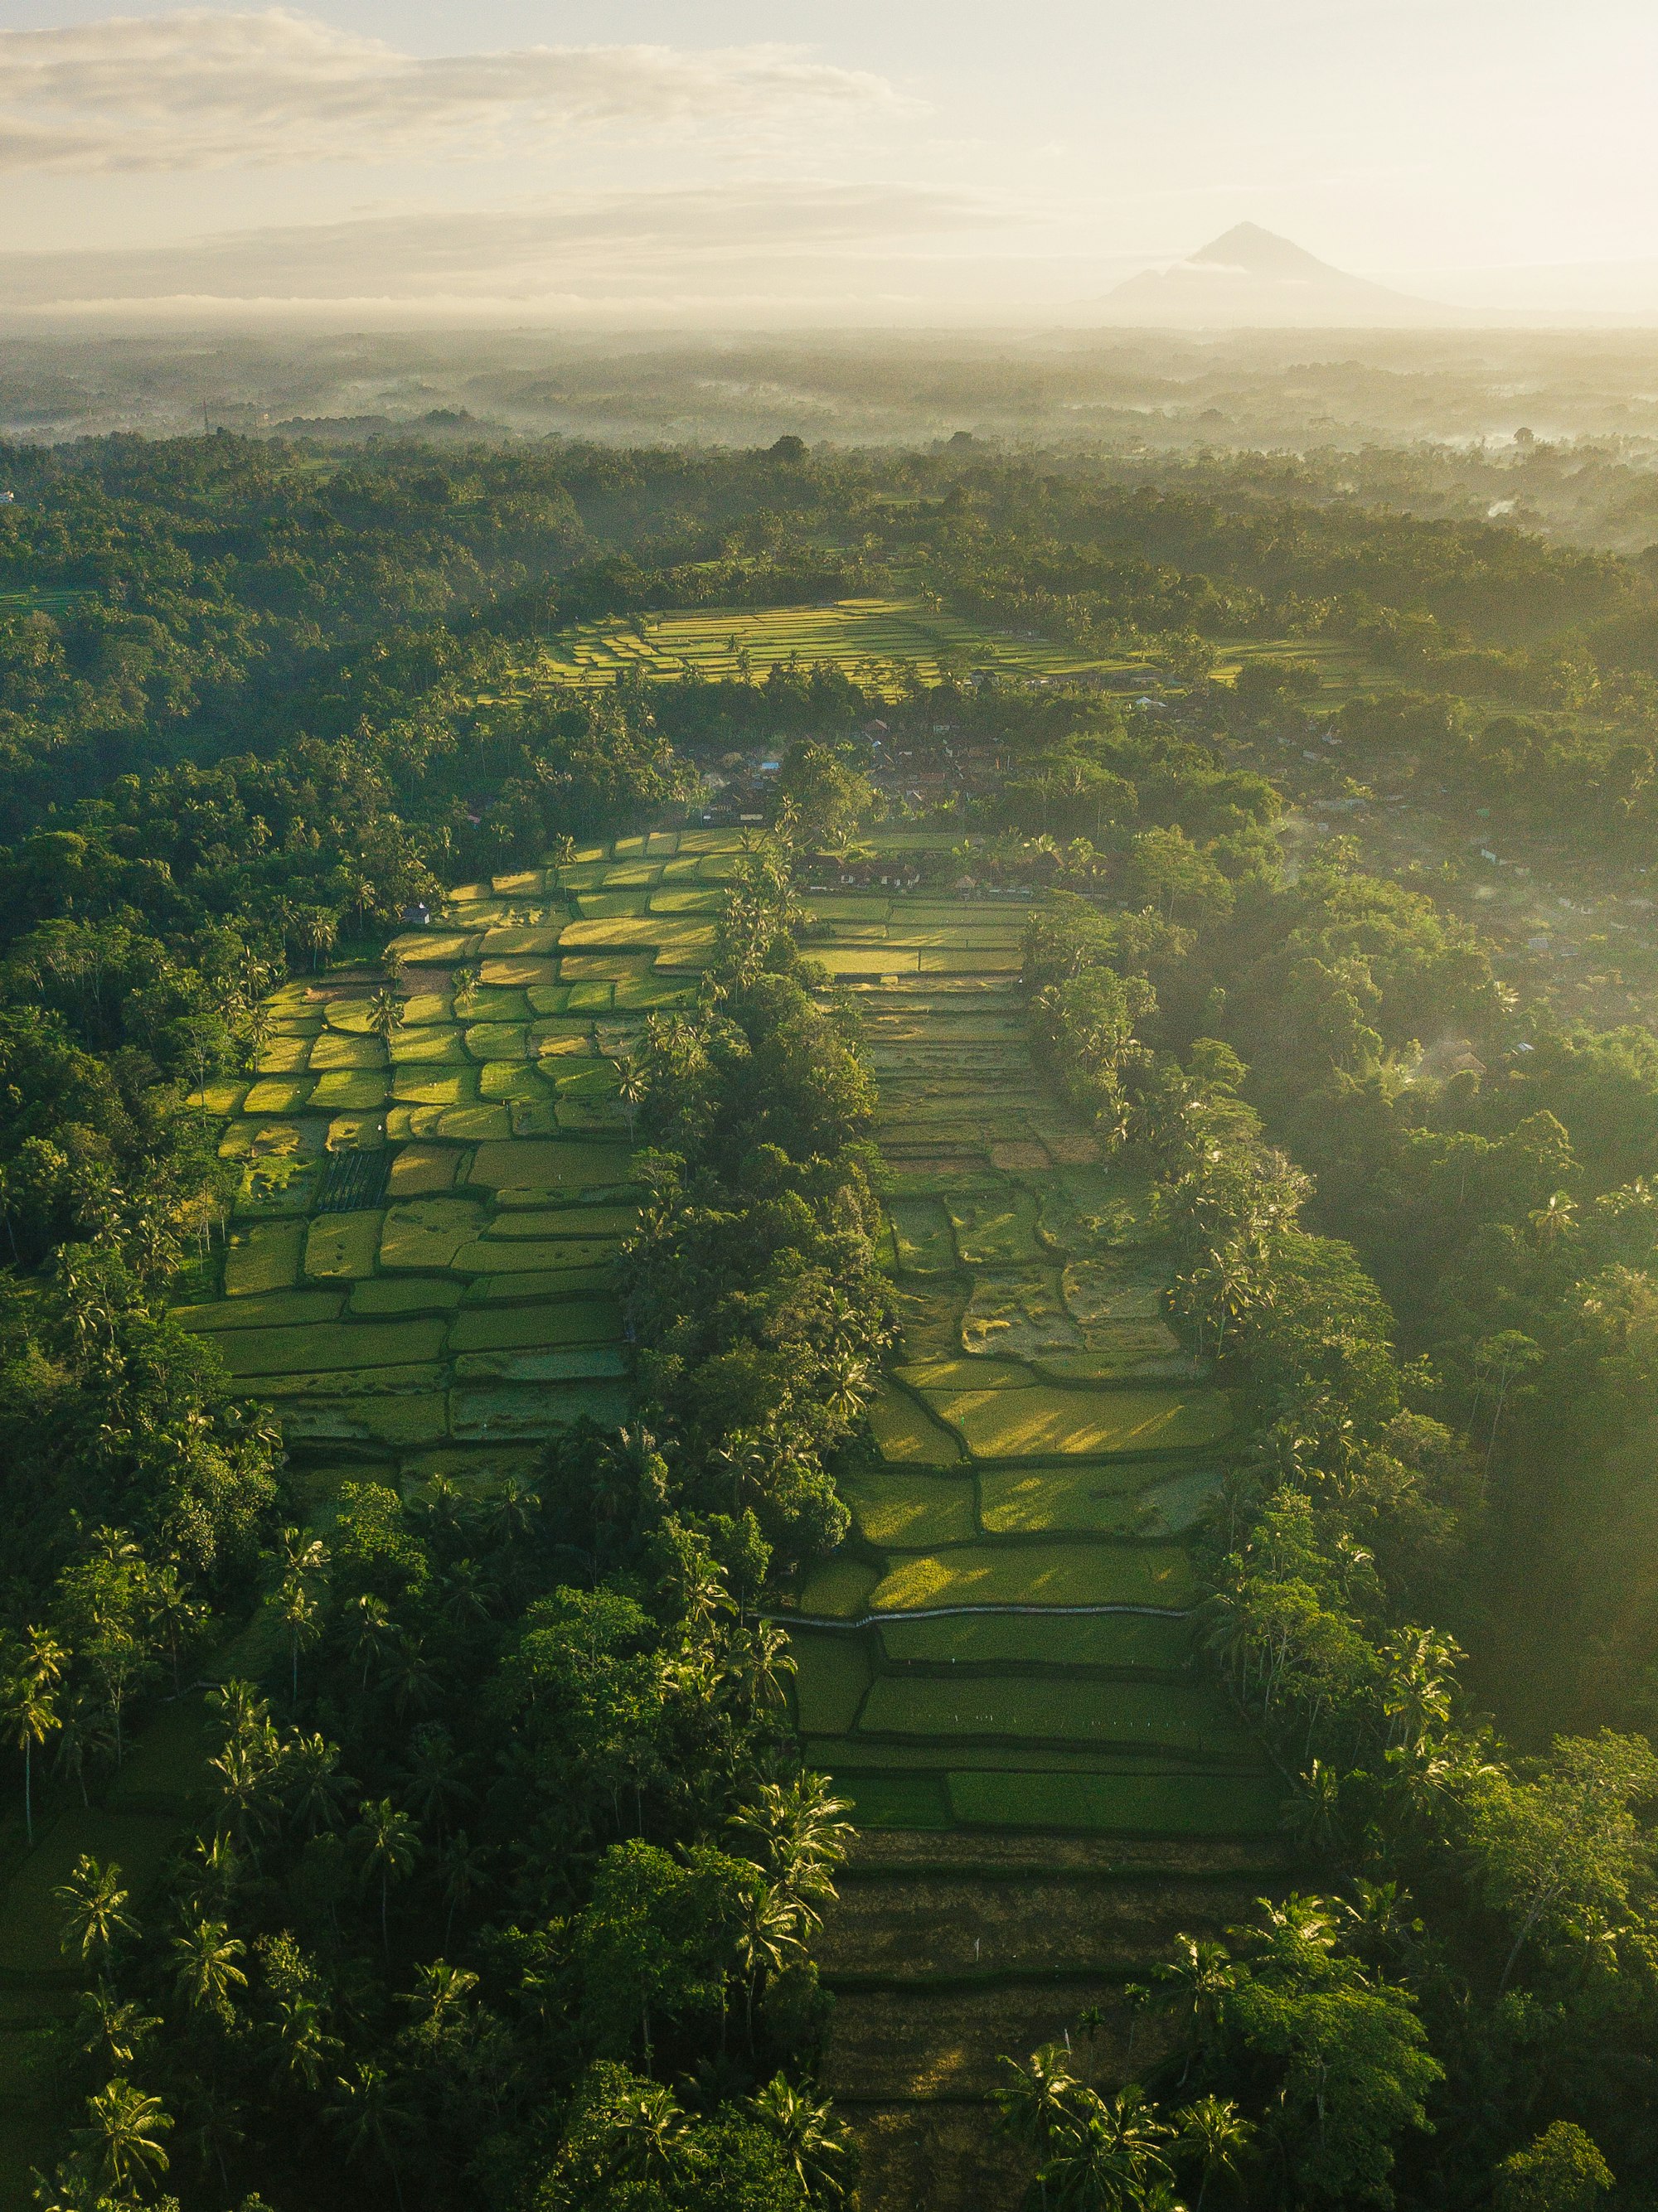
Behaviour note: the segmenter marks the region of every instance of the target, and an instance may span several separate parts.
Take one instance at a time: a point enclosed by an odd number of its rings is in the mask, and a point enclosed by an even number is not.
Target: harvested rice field
[[[221,1156],[240,1166],[241,1186],[226,1250],[196,1281],[179,1318],[213,1342],[232,1374],[276,1408],[295,1462],[338,1480],[356,1467],[408,1485],[436,1473],[487,1482],[522,1468],[561,1429],[585,1417],[612,1425],[627,1418],[630,1366],[613,1279],[639,1202],[619,1075],[650,1012],[691,1002],[712,943],[712,910],[741,841],[735,833],[667,832],[582,850],[573,860],[456,887],[427,926],[403,932],[388,948],[400,975],[401,1020],[383,1036],[371,1018],[381,975],[344,967],[291,981],[271,998],[271,1030],[247,1080],[207,1085],[192,1103],[217,1125]]]

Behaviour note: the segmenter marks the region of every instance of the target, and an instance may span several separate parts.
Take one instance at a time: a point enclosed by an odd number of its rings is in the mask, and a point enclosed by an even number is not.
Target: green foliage
[[[1281,1911],[1270,1911],[1222,2002],[1222,2031],[1240,2041],[1253,2063],[1275,2063],[1278,2075],[1271,2126],[1289,2166],[1292,2198],[1334,2203],[1390,2203],[1396,2143],[1406,2131],[1429,2126],[1425,2100],[1444,2071],[1426,2049],[1426,2035],[1409,1994],[1338,1953],[1313,1902],[1292,1898]]]
[[[753,931],[754,879],[743,876],[732,887],[720,927],[730,983],[696,1021],[652,1019],[643,1066],[645,1125],[666,1148],[649,1163],[654,1200],[626,1255],[629,1312],[647,1352],[640,1368],[651,1426],[674,1439],[675,1478],[701,1510],[753,1510],[781,1566],[839,1540],[849,1520],[825,1467],[825,1455],[854,1430],[875,1384],[872,1356],[887,1333],[885,1294],[875,1260],[881,1216],[857,1145],[873,1111],[873,1084],[856,1048],[794,978],[762,964],[787,922],[774,903]]]
[[[1556,2120],[1533,2142],[1504,2160],[1496,2172],[1495,2201],[1499,2212],[1588,2212],[1615,2185],[1614,2178],[1591,2136],[1573,2123]]]

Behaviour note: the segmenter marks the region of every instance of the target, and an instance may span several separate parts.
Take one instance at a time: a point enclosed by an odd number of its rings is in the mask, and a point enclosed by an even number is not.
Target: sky
[[[0,322],[7,328],[278,318],[340,326],[427,321],[584,327],[1087,321],[1089,307],[1134,270],[1170,263],[1243,220],[1283,234],[1334,264],[1434,299],[1532,309],[1658,310],[1658,209],[1649,122],[1658,87],[1658,11],[1650,0],[327,0],[288,8],[0,0]]]

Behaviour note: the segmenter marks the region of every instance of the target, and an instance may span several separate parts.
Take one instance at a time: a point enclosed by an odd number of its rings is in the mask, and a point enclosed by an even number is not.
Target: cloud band
[[[772,44],[692,50],[655,45],[546,46],[439,57],[414,56],[282,8],[253,12],[182,9],[143,18],[117,17],[64,28],[0,32],[0,169],[77,173],[393,161],[497,152],[553,130],[708,132],[741,125],[748,135],[798,122],[804,112],[854,116],[905,105],[880,76],[825,64],[793,48]]]

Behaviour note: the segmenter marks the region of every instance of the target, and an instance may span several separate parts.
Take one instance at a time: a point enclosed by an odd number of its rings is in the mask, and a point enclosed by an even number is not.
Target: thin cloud
[[[211,234],[163,248],[0,252],[0,312],[27,317],[189,305],[200,314],[254,305],[396,302],[418,309],[472,301],[543,312],[571,305],[631,307],[665,299],[721,301],[840,281],[876,259],[927,261],[1021,218],[1021,210],[990,196],[923,187],[771,180],[685,190],[557,195],[530,207],[460,213],[402,213]]]
[[[378,161],[460,153],[491,154],[560,131],[705,132],[736,127],[761,137],[812,115],[854,117],[903,111],[907,104],[883,77],[818,62],[796,48],[771,44],[692,50],[657,45],[545,46],[436,57],[415,56],[283,9],[233,14],[195,9],[49,29],[0,32],[0,168],[74,173]]]

